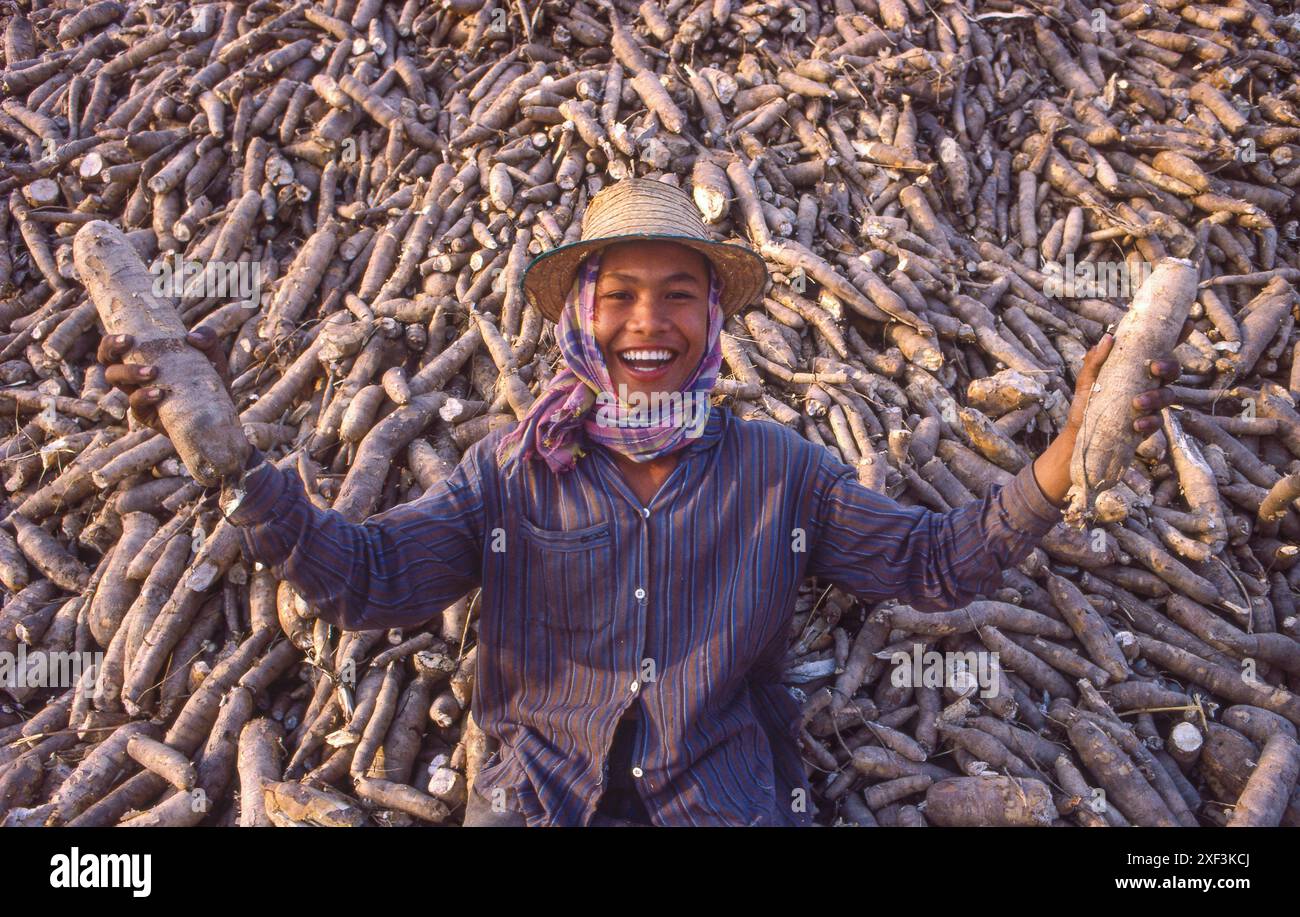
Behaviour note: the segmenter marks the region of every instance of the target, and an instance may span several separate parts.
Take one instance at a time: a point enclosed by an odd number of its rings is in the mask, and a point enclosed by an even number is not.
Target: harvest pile
[[[863,824],[1299,824],[1300,588],[1300,348],[1295,331],[1300,171],[1300,20],[1284,2],[800,0],[517,0],[66,3],[5,5],[0,94],[0,407],[3,411],[0,653],[105,652],[104,665],[70,687],[0,687],[0,814],[7,824],[109,825],[455,823],[487,747],[468,713],[474,680],[473,594],[419,631],[337,633],[270,571],[245,560],[209,489],[186,474],[171,440],[135,426],[93,357],[102,332],[92,294],[108,288],[71,243],[86,223],[113,222],[120,256],[175,264],[187,285],[175,299],[184,323],[218,335],[247,439],[301,473],[314,500],[356,521],[423,493],[490,429],[519,417],[557,369],[552,330],[521,296],[517,282],[533,254],[578,238],[584,205],[602,185],[633,174],[686,187],[719,235],[755,246],[774,274],[769,295],[729,323],[717,403],[742,416],[788,425],[856,467],[863,483],[906,502],[944,511],[980,497],[1035,457],[1062,425],[1084,351],[1121,317],[1145,267],[1159,265],[1144,294],[1162,318],[1121,326],[1112,365],[1130,373],[1173,322],[1180,402],[1118,477],[1099,459],[1128,452],[1102,386],[1071,516],[983,602],[942,614],[893,605],[864,609],[836,590],[810,583],[795,617],[786,681],[804,698],[802,745],[823,821]],[[1000,655],[996,691],[974,670],[939,683],[897,684],[914,649]],[[179,270],[181,263],[224,266],[260,288],[232,294]],[[1079,289],[1084,269],[1101,270],[1101,290]]]

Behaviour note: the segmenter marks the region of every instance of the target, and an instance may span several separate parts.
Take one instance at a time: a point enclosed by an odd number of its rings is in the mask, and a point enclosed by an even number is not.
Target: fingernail
[[[162,392],[160,388],[154,387],[149,390],[150,397],[156,398],[161,396]]]

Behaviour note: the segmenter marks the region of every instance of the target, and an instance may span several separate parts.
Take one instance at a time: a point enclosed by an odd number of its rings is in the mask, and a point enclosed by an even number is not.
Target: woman
[[[724,317],[758,300],[767,277],[762,261],[746,248],[712,241],[688,196],[667,184],[633,178],[595,195],[584,216],[582,240],[535,258],[523,280],[529,302],[554,321],[565,366],[514,429],[496,431],[470,448],[454,472],[419,499],[356,525],[310,504],[297,477],[255,457],[241,481],[227,484],[226,512],[243,530],[248,557],[273,565],[327,620],[347,629],[419,626],[476,586],[482,589],[473,713],[480,728],[500,744],[472,791],[466,824],[808,825],[813,813],[797,746],[798,705],[778,681],[797,589],[811,575],[869,602],[893,598],[925,610],[959,607],[1000,584],[999,571],[1023,558],[1059,518],[1069,484],[1068,465],[1086,394],[1110,346],[1108,338],[1087,354],[1068,426],[1035,462],[982,499],[943,514],[902,505],[859,484],[854,472],[823,448],[776,424],[744,421],[707,404],[721,365],[720,335]],[[1158,387],[1135,400],[1135,427],[1153,431],[1169,394]],[[148,381],[148,370],[114,365],[109,380],[131,388]],[[146,387],[132,394],[132,406],[149,420],[161,394]],[[100,358],[115,364],[126,344],[107,341]],[[1156,379],[1177,377],[1177,363],[1153,362]]]

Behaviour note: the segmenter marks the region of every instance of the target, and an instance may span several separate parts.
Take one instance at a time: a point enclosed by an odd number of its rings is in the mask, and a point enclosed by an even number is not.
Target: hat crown
[[[565,301],[583,260],[594,251],[625,241],[666,239],[698,251],[706,257],[721,281],[723,313],[729,316],[761,296],[768,280],[767,270],[759,254],[745,246],[718,241],[706,225],[693,199],[682,188],[652,179],[630,177],[602,189],[589,200],[581,218],[581,238],[537,255],[525,270],[521,283],[526,300],[549,320],[559,321]]]
[[[651,234],[676,235],[711,241],[711,237],[693,201],[679,188],[651,179],[629,178],[604,188],[591,199],[583,216],[581,239],[586,240],[620,235]]]

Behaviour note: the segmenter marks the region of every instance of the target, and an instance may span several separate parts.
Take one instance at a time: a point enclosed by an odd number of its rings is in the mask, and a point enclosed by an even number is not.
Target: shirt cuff
[[[1004,506],[1013,523],[1018,529],[1042,536],[1061,520],[1065,508],[1054,505],[1044,493],[1034,474],[1033,466],[1030,462],[1024,466],[1005,487],[1002,495]]]
[[[252,470],[247,471],[242,481],[233,486],[224,487],[221,498],[223,502],[228,498],[228,494],[235,488],[243,491],[243,496],[235,509],[227,514],[227,519],[233,524],[241,527],[263,523],[275,517],[277,504],[287,491],[288,483],[282,473],[256,449],[255,455],[251,456],[248,463]]]

